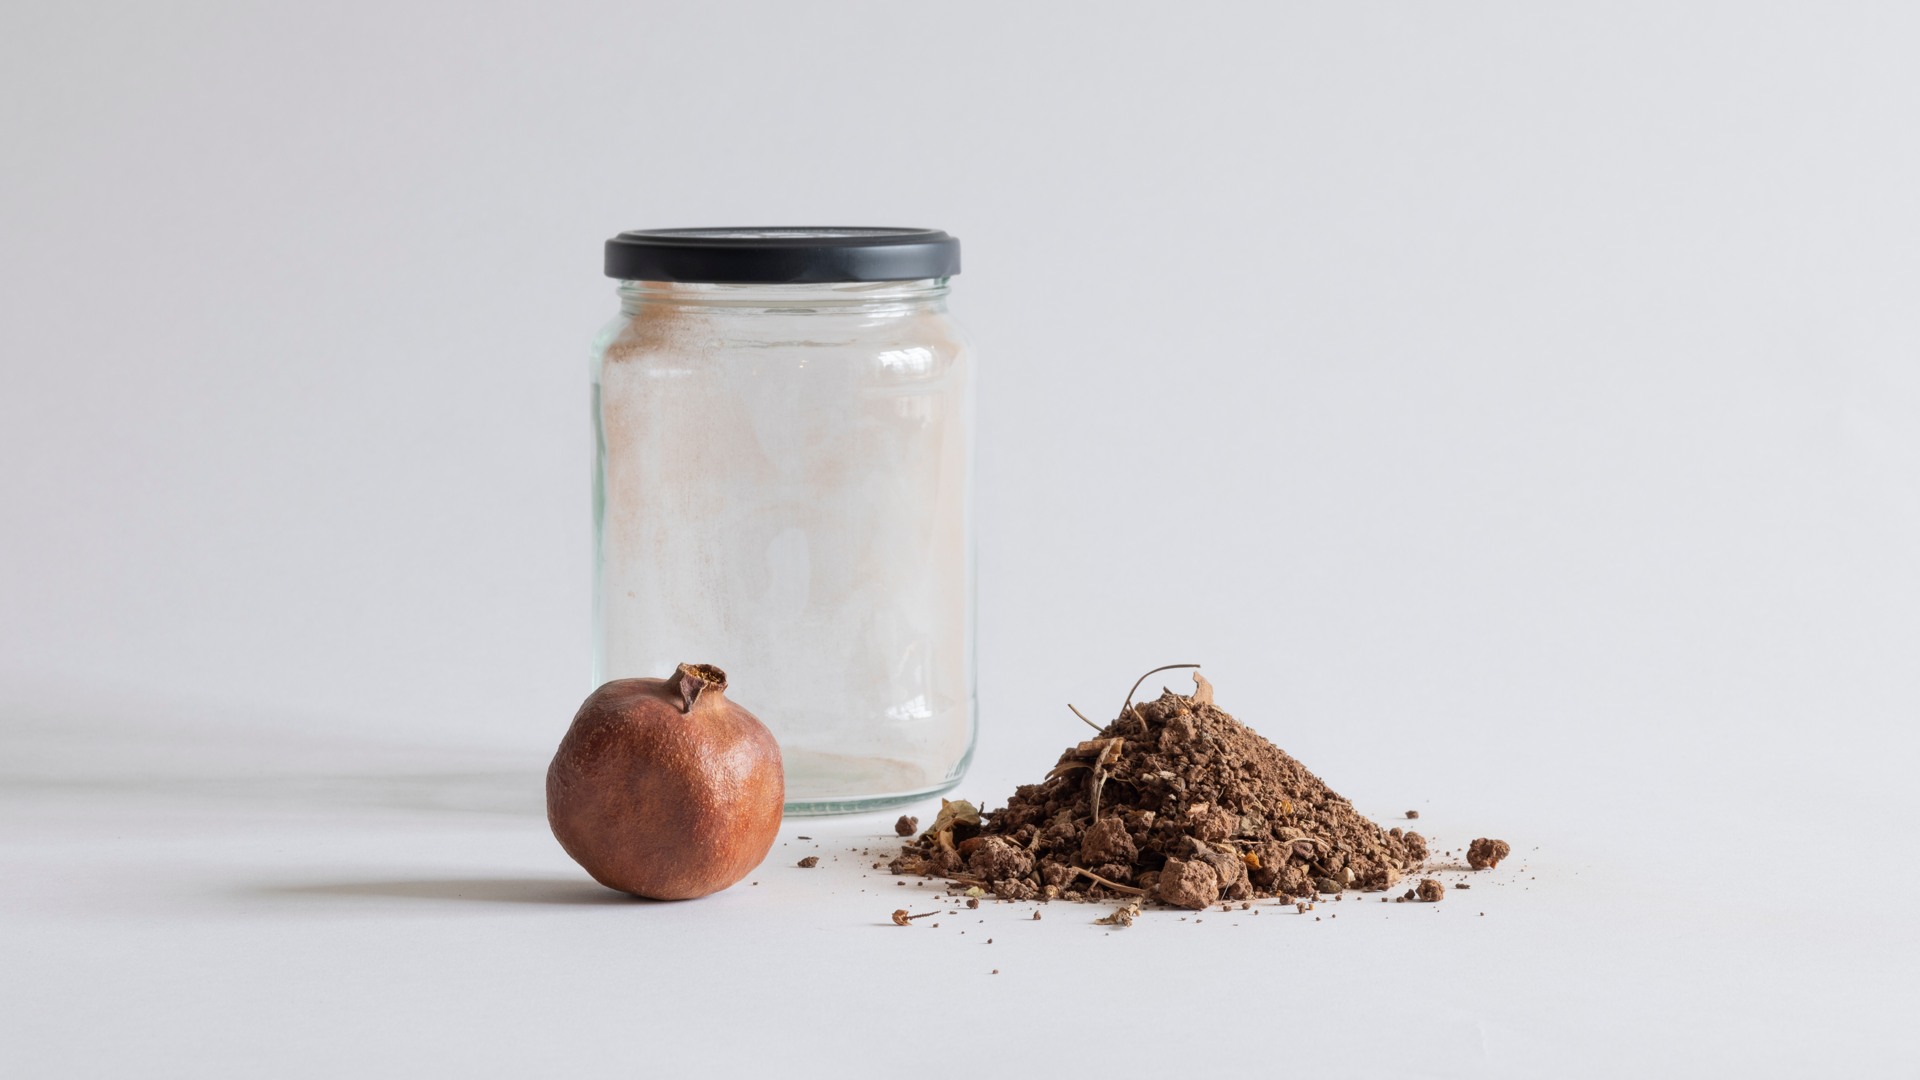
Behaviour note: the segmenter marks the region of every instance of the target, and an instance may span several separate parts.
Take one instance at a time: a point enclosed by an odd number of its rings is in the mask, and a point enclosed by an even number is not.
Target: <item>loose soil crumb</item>
[[[1044,781],[1019,787],[1003,809],[983,815],[964,802],[945,803],[932,828],[906,844],[892,871],[949,877],[980,885],[1005,900],[1064,899],[1104,900],[1135,896],[1197,911],[1223,900],[1305,897],[1348,889],[1387,890],[1425,861],[1428,845],[1416,832],[1380,828],[1296,760],[1213,704],[1210,685],[1198,680],[1194,696],[1164,691],[1157,700],[1127,707],[1094,738],[1066,751]]]
[[[896,834],[903,837],[912,835],[918,827],[919,817],[903,815],[895,822],[894,829]]]
[[[1136,899],[1116,909],[1107,916],[1095,920],[1095,924],[1125,927],[1130,927],[1141,912],[1140,902]]]
[[[1417,819],[1421,816],[1417,810],[1407,810],[1405,813],[1405,817],[1410,820]]]
[[[820,859],[816,856],[808,856],[799,860],[797,865],[801,868],[813,868],[818,866]]]
[[[1475,869],[1492,868],[1509,855],[1511,850],[1510,846],[1506,841],[1484,838],[1477,838],[1470,843],[1467,855],[1469,866]]]
[[[1437,902],[1444,898],[1445,889],[1441,882],[1431,878],[1421,879],[1417,887],[1417,897],[1420,902]]]

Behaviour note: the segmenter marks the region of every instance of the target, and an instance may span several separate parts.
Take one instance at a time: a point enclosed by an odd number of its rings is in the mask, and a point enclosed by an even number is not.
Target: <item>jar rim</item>
[[[949,292],[947,278],[924,278],[911,280],[871,282],[779,283],[746,283],[668,282],[637,279],[620,280],[618,290],[623,306],[634,311],[640,304],[660,304],[726,308],[817,309],[821,312],[854,309],[914,309],[924,302],[943,300]]]

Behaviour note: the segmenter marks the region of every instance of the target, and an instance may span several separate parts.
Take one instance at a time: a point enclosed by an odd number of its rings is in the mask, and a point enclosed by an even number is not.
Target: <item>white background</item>
[[[936,1076],[1098,1066],[1100,1074],[1312,1070],[1374,1075],[1911,1074],[1916,876],[1906,838],[1920,696],[1920,139],[1920,16],[1898,4],[913,5],[903,4],[62,4],[9,2],[0,17],[0,1052],[23,1075],[556,1075],[562,1070]],[[755,885],[683,906],[606,903],[545,833],[538,778],[588,679],[586,341],[615,308],[599,244],[624,227],[771,223],[932,225],[965,242],[953,308],[979,341],[980,745],[962,795],[994,805],[1082,733],[1063,703],[1109,716],[1135,674],[1162,662],[1203,660],[1223,702],[1383,820],[1414,806],[1442,845],[1504,835],[1523,857],[1436,906],[1335,905],[1347,918],[1160,915],[1107,937],[1087,909],[988,907],[986,923],[891,927],[885,913],[923,890],[859,877],[876,819],[792,822]],[[804,833],[843,857],[812,873],[791,868]]]

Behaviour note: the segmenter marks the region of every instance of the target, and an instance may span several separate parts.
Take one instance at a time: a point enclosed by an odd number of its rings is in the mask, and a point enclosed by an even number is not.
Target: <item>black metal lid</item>
[[[623,232],[605,244],[605,274],[610,277],[627,280],[715,283],[808,283],[890,281],[948,277],[960,272],[960,241],[941,230],[910,228],[771,227],[638,230]]]

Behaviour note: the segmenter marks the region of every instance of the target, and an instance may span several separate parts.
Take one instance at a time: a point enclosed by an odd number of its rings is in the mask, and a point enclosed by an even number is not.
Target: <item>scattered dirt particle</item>
[[[1473,869],[1494,868],[1511,853],[1510,845],[1506,841],[1482,837],[1473,840],[1469,846],[1467,854],[1468,863]]]
[[[970,909],[977,909],[980,905],[980,899],[977,897],[972,897],[967,900],[967,907]]]
[[[918,817],[903,815],[895,822],[894,832],[899,836],[905,837],[913,835],[917,829],[919,821]]]
[[[1095,920],[1096,925],[1103,925],[1125,927],[1130,927],[1141,912],[1140,903],[1137,899],[1129,902],[1117,908],[1107,916]]]
[[[1419,900],[1423,902],[1437,902],[1443,898],[1445,890],[1443,885],[1435,879],[1427,878],[1421,880],[1417,887],[1417,895]]]
[[[813,868],[818,866],[820,859],[816,856],[809,856],[799,860],[797,865],[801,868]]]
[[[1410,820],[1418,819],[1420,815],[1419,811],[1415,810],[1407,810],[1405,813],[1405,817]]]

